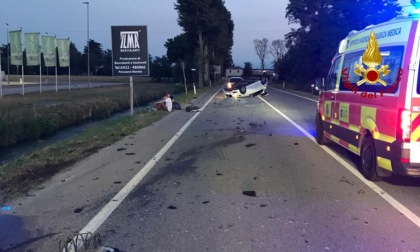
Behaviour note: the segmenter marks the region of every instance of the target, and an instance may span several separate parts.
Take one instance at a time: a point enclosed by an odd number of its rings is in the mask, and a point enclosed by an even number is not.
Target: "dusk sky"
[[[153,56],[161,56],[166,54],[165,41],[181,33],[182,29],[177,25],[177,13],[174,8],[174,0],[126,0],[122,1],[100,0],[90,0],[89,10],[90,20],[90,38],[102,44],[104,49],[111,49],[111,35],[110,26],[115,25],[148,25],[148,33],[149,53]],[[23,33],[30,32],[39,32],[43,34],[55,35],[59,38],[70,38],[81,52],[87,40],[87,9],[83,1],[67,0],[40,0],[36,1],[20,0],[2,0],[2,13],[0,17],[0,44],[6,44],[6,23],[8,23],[10,31],[23,28]],[[264,0],[260,1],[250,0],[225,0],[226,7],[231,13],[235,25],[234,34],[233,59],[236,65],[243,66],[246,61],[251,61],[255,69],[259,67],[259,60],[255,53],[253,42],[255,38],[268,38],[270,42],[275,39],[284,39],[284,35],[290,31],[291,27],[285,17],[285,10],[289,0]],[[410,5],[410,0],[399,0],[400,4],[404,6]],[[271,56],[266,61],[271,63]]]

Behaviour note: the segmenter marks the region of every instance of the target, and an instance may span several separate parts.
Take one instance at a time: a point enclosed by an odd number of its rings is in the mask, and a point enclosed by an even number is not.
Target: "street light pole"
[[[9,75],[10,71],[10,65],[9,60],[10,62],[9,58],[10,52],[9,35],[9,27],[8,23],[6,23],[7,29],[7,49],[8,47],[7,54],[7,60],[8,76],[8,85],[10,85]]]
[[[88,76],[88,87],[90,87],[90,48],[89,41],[90,43],[89,34],[89,2],[84,2],[82,3],[87,5],[87,48],[88,64],[88,68],[87,72]]]

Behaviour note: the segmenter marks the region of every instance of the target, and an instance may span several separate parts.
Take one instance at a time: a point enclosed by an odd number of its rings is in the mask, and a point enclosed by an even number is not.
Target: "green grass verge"
[[[129,108],[129,85],[116,86],[99,88],[67,90],[60,90],[59,92],[31,93],[24,96],[18,95],[5,96],[0,101],[0,148],[11,146],[21,142],[35,140],[47,136],[64,128],[94,119],[103,119],[108,117],[115,113]],[[162,97],[163,92],[177,93],[182,89],[173,84],[147,83],[136,83],[134,86],[135,98],[135,104],[140,106]]]
[[[94,153],[100,149],[110,145],[128,135],[132,134],[140,129],[149,125],[159,120],[167,114],[161,111],[155,112],[142,112],[134,114],[134,116],[127,116],[114,120],[105,122],[99,126],[91,128],[77,135],[56,143],[34,151],[23,156],[15,160],[0,166],[0,198],[0,202],[2,202],[19,195],[25,193],[36,185],[43,182],[61,170]],[[180,94],[175,97],[185,110],[186,103],[194,97],[192,91],[187,94]],[[208,90],[208,88],[198,89],[197,95],[198,95]]]

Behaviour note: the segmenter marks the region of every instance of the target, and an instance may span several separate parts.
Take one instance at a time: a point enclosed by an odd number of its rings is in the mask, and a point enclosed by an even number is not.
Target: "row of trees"
[[[221,66],[222,69],[233,65],[231,50],[233,43],[233,36],[234,24],[231,17],[231,13],[227,9],[224,4],[224,0],[177,0],[174,6],[178,13],[178,23],[183,29],[183,33],[167,40],[165,44],[167,51],[167,55],[160,57],[150,58],[150,75],[156,80],[173,78],[178,82],[186,82],[186,77],[191,76],[191,69],[195,69],[198,74],[198,85],[201,87],[208,84],[215,75],[211,76],[211,72],[215,73],[213,66]],[[90,40],[90,63],[91,75],[112,75],[112,50],[103,50],[102,45],[93,40]],[[79,52],[72,42],[70,45],[70,64],[71,74],[76,75],[87,75],[87,46],[84,47],[83,53]],[[0,47],[1,52],[2,70],[7,64],[7,59],[8,45]],[[24,72],[30,74],[39,74],[39,67],[30,67],[26,66],[24,61]],[[17,74],[20,69],[14,66],[10,66],[10,74]],[[58,74],[68,74],[67,68],[58,68]],[[48,70],[45,66],[43,60],[41,63],[43,74],[46,74]]]
[[[286,42],[287,52],[281,59],[276,62],[275,67],[281,79],[293,84],[298,88],[302,88],[318,77],[322,77],[327,75],[333,57],[336,52],[340,40],[346,37],[349,31],[356,30],[360,30],[371,24],[375,24],[389,20],[393,18],[401,12],[401,8],[398,4],[397,0],[383,0],[379,1],[375,0],[356,1],[340,0],[325,0],[321,1],[305,0],[289,0],[286,12],[286,16],[291,24],[299,24],[300,28],[294,29],[286,35]]]
[[[108,76],[112,75],[112,51],[108,49],[103,50],[101,44],[93,40],[90,40],[90,65],[91,75],[104,75]],[[163,79],[171,79],[174,75],[173,65],[166,56],[152,58],[150,55],[149,59],[150,65],[150,74],[153,79],[160,82]],[[83,52],[78,51],[74,43],[70,42],[70,67],[71,75],[87,75],[87,48],[85,45]],[[25,74],[39,75],[40,70],[39,66],[26,66],[26,50],[23,51],[24,71]],[[0,47],[1,55],[1,68],[7,75],[7,61],[8,45],[4,45]],[[41,56],[41,67],[42,75],[46,75],[48,74],[53,75],[56,71],[52,67],[48,69],[45,65],[44,58]],[[21,74],[21,66],[9,65],[10,73],[12,75]],[[60,75],[64,75],[68,74],[68,68],[57,67],[57,73]],[[58,59],[57,60],[57,66],[59,66]]]
[[[226,8],[223,0],[176,0],[175,7],[178,13],[178,23],[183,29],[183,33],[173,38],[168,39],[164,46],[167,48],[167,58],[171,63],[175,64],[175,69],[174,74],[176,79],[182,80],[185,72],[190,72],[191,69],[195,69],[198,73],[198,85],[201,87],[208,84],[211,80],[211,67],[218,65],[224,68],[233,65],[231,50],[233,43],[233,36],[234,24],[231,17],[231,13]]]

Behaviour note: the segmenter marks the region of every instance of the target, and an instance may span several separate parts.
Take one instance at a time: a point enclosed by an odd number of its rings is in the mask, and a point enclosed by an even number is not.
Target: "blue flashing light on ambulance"
[[[420,28],[420,16],[415,14],[405,17],[398,17],[387,22],[376,25],[369,26],[360,31],[352,31],[339,45],[337,54],[333,58],[330,70],[325,80],[316,84],[320,92],[316,116],[316,139],[319,144],[333,142],[338,144],[360,156],[360,172],[369,180],[377,180],[395,174],[420,177]]]

